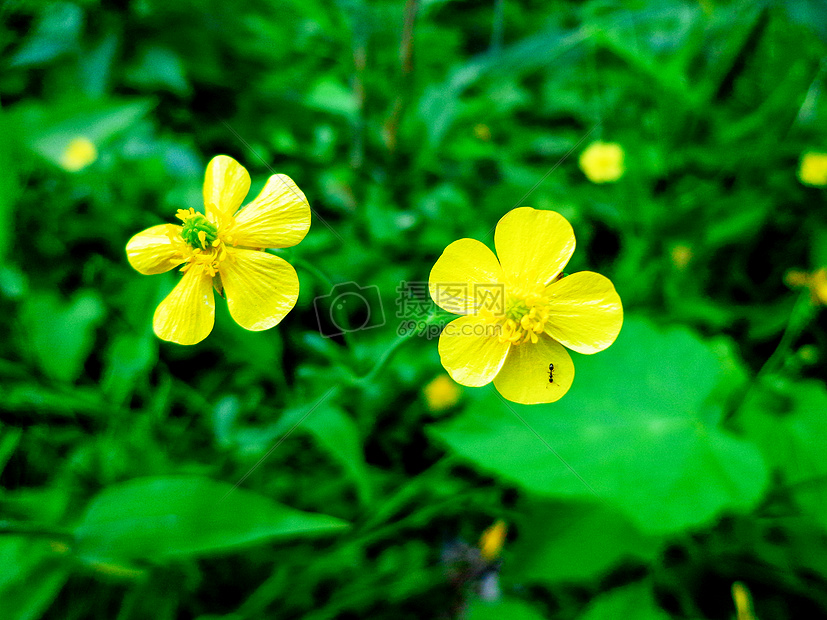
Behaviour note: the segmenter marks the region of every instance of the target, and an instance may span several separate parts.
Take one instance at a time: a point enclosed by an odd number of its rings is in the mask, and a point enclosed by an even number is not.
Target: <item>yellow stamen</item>
[[[545,324],[549,317],[548,302],[541,289],[525,290],[515,286],[509,292],[506,303],[506,310],[499,338],[501,342],[508,342],[512,344],[520,344],[528,342],[535,344],[540,340],[538,334],[545,332]]]

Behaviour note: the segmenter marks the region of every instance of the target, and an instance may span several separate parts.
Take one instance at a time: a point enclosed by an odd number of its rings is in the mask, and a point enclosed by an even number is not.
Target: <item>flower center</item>
[[[547,301],[541,294],[516,292],[507,298],[505,315],[499,339],[502,342],[509,342],[513,344],[521,344],[529,341],[533,343],[538,342],[539,336],[544,331],[546,322],[549,316]]]
[[[194,211],[191,207],[189,210],[179,210],[177,216],[183,223],[181,236],[192,248],[205,250],[209,247],[218,245],[218,228],[213,224],[202,214]]]
[[[218,272],[219,265],[223,260],[232,260],[225,247],[225,235],[219,236],[219,227],[211,222],[202,214],[191,208],[187,210],[180,209],[176,216],[183,221],[181,236],[188,246],[184,251],[185,263],[180,271],[185,272],[194,265],[198,265],[204,268],[205,272],[214,277]],[[174,242],[179,238],[175,237],[169,237]]]

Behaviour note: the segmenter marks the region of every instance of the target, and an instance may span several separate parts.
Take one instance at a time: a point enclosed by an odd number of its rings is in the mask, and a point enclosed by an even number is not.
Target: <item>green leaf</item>
[[[148,332],[139,336],[129,333],[121,333],[116,335],[108,350],[107,361],[101,384],[103,391],[111,402],[121,406],[132,393],[138,380],[149,372],[153,364],[157,359],[157,342]]]
[[[35,620],[41,617],[63,586],[70,574],[69,567],[50,549],[49,542],[14,536],[0,537],[0,565],[3,569],[0,573],[0,608],[4,620]]]
[[[555,582],[566,581],[580,581],[594,578],[625,559],[632,558],[644,561],[653,559],[659,547],[659,540],[642,535],[623,515],[605,506],[585,503],[541,503],[533,502],[521,510],[525,517],[517,522],[519,538],[513,549],[514,562],[506,564],[504,570],[522,580]]]
[[[22,435],[22,429],[0,424],[0,473],[1,473],[17,446]]]
[[[0,168],[3,172],[0,176],[0,259],[3,259],[10,248],[14,232],[14,206],[19,193],[19,186],[14,155],[12,151],[12,141],[10,137],[10,127],[4,110],[0,106]],[[3,271],[13,273],[12,268],[8,265],[2,265]],[[7,293],[8,286],[3,286],[3,292],[8,296],[15,296]],[[9,276],[4,274],[7,281]]]
[[[627,319],[619,338],[610,349],[590,357],[576,356],[577,375],[571,391],[558,403],[542,406],[520,406],[502,400],[493,390],[485,403],[468,409],[458,418],[430,429],[455,452],[482,468],[535,493],[552,497],[597,497],[616,506],[644,533],[668,533],[709,522],[725,510],[748,511],[760,500],[767,478],[764,462],[755,446],[720,429],[722,393],[720,384],[730,373],[712,347],[685,328],[661,331],[642,320]]]
[[[357,118],[359,113],[359,104],[352,89],[349,89],[336,80],[328,77],[320,80],[313,86],[306,98],[305,103],[310,108],[342,116],[350,120]]]
[[[222,552],[271,540],[334,532],[348,526],[345,522],[330,516],[303,512],[284,506],[268,498],[225,483],[198,477],[171,476],[140,478],[107,488],[92,500],[75,531],[77,554],[89,561],[111,561],[137,559],[163,562],[169,559]]]
[[[656,604],[650,586],[644,582],[640,582],[610,591],[596,598],[587,609],[579,618],[579,620],[616,620],[620,618],[624,620],[670,620],[670,616]]]
[[[126,72],[129,82],[146,90],[165,89],[180,95],[186,95],[190,90],[181,58],[174,52],[166,48],[158,46],[151,46],[145,50],[138,64]]]
[[[474,600],[468,606],[467,615],[462,616],[468,620],[543,620],[547,617],[542,614],[534,607],[526,603],[519,599],[506,597],[502,600],[488,602],[490,601]]]
[[[738,417],[738,423],[744,429],[744,433],[758,445],[770,466],[779,469],[785,482],[794,484],[827,475],[827,461],[824,457],[824,448],[827,444],[827,389],[821,381],[792,382],[779,380],[773,383],[765,382],[761,389],[752,392],[745,401]]]
[[[799,504],[827,528],[827,515],[824,510],[827,500],[827,461],[824,457],[827,444],[827,389],[822,382],[816,381],[795,382],[779,380],[773,382],[765,381],[760,389],[753,391],[745,401],[737,420],[747,436],[757,444],[768,462],[779,474],[782,483],[791,487]]]
[[[338,407],[323,405],[307,417],[303,425],[315,438],[321,446],[331,454],[344,468],[356,485],[360,500],[364,503],[370,503],[372,490],[364,459],[359,431],[352,419]]]
[[[36,360],[45,374],[54,379],[71,382],[79,377],[83,369],[83,365],[91,350],[95,330],[104,318],[105,307],[98,294],[90,291],[81,291],[76,294],[70,302],[65,302],[53,294],[44,294],[33,296],[26,300],[21,312],[21,319],[29,339]]]
[[[56,2],[52,3],[44,3],[45,9],[41,15],[37,24],[20,49],[14,56],[11,61],[12,66],[23,67],[47,62],[67,52],[77,49],[83,23],[83,12],[81,8],[74,4],[66,2]]]

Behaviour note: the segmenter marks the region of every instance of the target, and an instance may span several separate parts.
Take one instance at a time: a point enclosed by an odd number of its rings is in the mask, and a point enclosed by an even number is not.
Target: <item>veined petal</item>
[[[299,283],[297,275],[293,267],[283,259],[265,252],[235,248],[227,248],[228,258],[218,265],[231,316],[240,325],[246,329],[256,331],[268,329],[279,323],[295,305],[299,294]]]
[[[511,283],[522,283],[547,285],[560,273],[568,262],[575,249],[575,239],[572,227],[562,215],[553,211],[538,210],[528,207],[521,207],[508,212],[497,224],[495,232],[495,245],[497,254],[507,281]]]
[[[171,237],[180,238],[182,227],[170,224],[162,224],[147,229],[133,236],[126,245],[127,258],[131,266],[141,273],[148,275],[166,272],[183,263],[185,259],[180,246],[172,242]]]
[[[439,339],[438,348],[442,363],[453,379],[463,385],[474,387],[486,385],[497,375],[506,357],[510,344],[498,341],[499,326],[478,316],[469,315],[460,317],[446,325]]]
[[[623,320],[623,310],[620,298],[610,280],[604,276],[593,272],[578,272],[555,282],[546,288],[546,292],[549,297],[549,315],[545,330],[551,337],[570,349],[585,354],[592,354],[603,350],[614,342],[621,328]]]
[[[231,216],[237,211],[249,191],[251,183],[250,176],[246,169],[231,157],[224,155],[217,155],[207,165],[203,190],[205,209],[207,216],[211,221],[216,221],[211,210],[216,209],[219,213]]]
[[[258,248],[282,248],[294,246],[304,238],[310,228],[311,214],[309,204],[304,194],[288,176],[281,174],[271,176],[256,199],[242,209],[235,218],[235,224],[231,230],[233,244]]]
[[[574,366],[570,356],[566,349],[547,335],[542,334],[537,343],[528,343],[512,346],[501,370],[494,380],[495,387],[504,398],[520,404],[529,404],[550,403],[559,400],[570,388],[574,378]],[[549,380],[549,364],[553,364],[552,381]]]
[[[214,300],[211,276],[207,273],[203,265],[196,264],[189,268],[173,290],[159,305],[155,311],[153,325],[156,335],[161,339],[184,345],[196,344],[208,336],[214,326]]]
[[[493,252],[481,242],[468,238],[455,241],[448,246],[432,268],[429,279],[430,294],[435,303],[446,311],[456,314],[475,314],[481,309],[486,308],[496,314],[502,314],[504,310],[504,290],[502,269]]]

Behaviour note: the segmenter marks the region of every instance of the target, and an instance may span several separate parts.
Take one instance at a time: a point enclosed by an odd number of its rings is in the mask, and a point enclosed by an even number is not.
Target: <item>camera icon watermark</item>
[[[380,327],[386,324],[385,314],[381,299],[379,288],[373,285],[363,287],[355,282],[343,282],[335,285],[328,295],[319,296],[314,299],[313,304],[320,332],[323,337],[335,337],[347,333]]]

